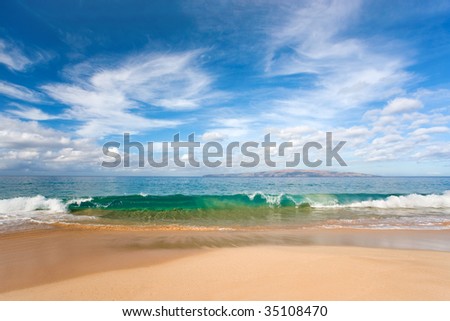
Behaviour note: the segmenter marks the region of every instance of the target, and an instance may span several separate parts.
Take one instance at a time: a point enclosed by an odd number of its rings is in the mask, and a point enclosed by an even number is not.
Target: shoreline
[[[449,231],[348,230],[240,231],[144,231],[90,230],[57,227],[50,229],[17,232],[0,235],[0,278],[4,280],[0,286],[0,300],[229,300],[368,300],[450,300],[450,235]],[[309,289],[300,291],[289,285],[299,279]]]

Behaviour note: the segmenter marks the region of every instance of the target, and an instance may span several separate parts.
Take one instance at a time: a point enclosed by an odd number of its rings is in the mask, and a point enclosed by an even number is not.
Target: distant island
[[[342,172],[319,170],[310,170],[288,169],[282,170],[266,171],[256,172],[238,173],[216,174],[210,174],[202,176],[204,177],[376,177],[376,175],[365,174],[361,173],[349,172]]]

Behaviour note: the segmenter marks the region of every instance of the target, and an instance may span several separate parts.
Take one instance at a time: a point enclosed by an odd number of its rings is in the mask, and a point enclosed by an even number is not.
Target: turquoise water
[[[0,177],[0,230],[14,230],[58,223],[65,224],[111,225],[180,226],[187,228],[205,227],[222,229],[259,228],[349,228],[392,229],[450,229],[450,177],[401,177],[307,178],[227,178],[175,177]]]

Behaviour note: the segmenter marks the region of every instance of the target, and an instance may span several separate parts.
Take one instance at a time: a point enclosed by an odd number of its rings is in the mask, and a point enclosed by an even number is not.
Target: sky
[[[319,142],[325,147],[325,132],[332,132],[334,145],[341,141],[346,142],[339,152],[348,166],[325,166],[325,162],[315,169],[359,172],[378,175],[450,175],[450,1],[379,1],[146,1],[142,0],[90,1],[17,1],[0,1],[0,175],[189,175],[283,169],[283,162],[308,142]],[[262,142],[267,133],[276,143],[290,142],[294,145],[283,157],[272,155],[280,162],[275,169],[262,163],[251,169],[238,166],[245,156],[235,153],[232,167],[178,167],[171,163],[165,168],[146,166],[139,168],[134,158],[130,167],[104,168],[100,163],[112,159],[103,153],[102,144],[113,141],[119,142],[121,147],[110,150],[123,155],[123,133],[130,133],[131,139],[143,143],[154,142],[155,159],[161,155],[161,142],[171,142],[177,133],[184,142],[192,132],[201,145],[214,140],[225,146],[231,142]],[[316,150],[310,158],[324,158],[323,150]],[[300,163],[297,169],[311,169]],[[201,159],[202,148],[194,154]],[[186,160],[187,152],[181,151],[181,157]],[[132,159],[138,149],[131,149]]]

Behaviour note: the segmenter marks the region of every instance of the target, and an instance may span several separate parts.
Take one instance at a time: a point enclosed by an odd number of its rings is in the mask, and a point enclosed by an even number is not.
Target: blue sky
[[[106,169],[101,167],[103,143],[113,140],[121,141],[124,131],[142,143],[170,141],[177,132],[185,139],[192,132],[201,143],[214,140],[225,145],[232,141],[261,141],[267,132],[278,142],[290,141],[294,144],[293,152],[309,141],[324,142],[325,132],[333,132],[334,139],[347,141],[341,153],[349,167],[319,167],[327,170],[352,171],[384,175],[450,175],[450,71],[450,3],[445,1],[153,1],[1,1],[0,6],[0,174],[197,175],[210,172],[243,171],[239,167],[210,169],[206,168],[126,168]],[[262,165],[254,170],[268,169]]]

